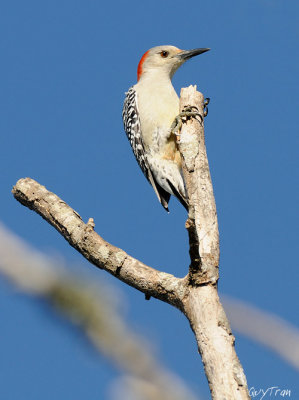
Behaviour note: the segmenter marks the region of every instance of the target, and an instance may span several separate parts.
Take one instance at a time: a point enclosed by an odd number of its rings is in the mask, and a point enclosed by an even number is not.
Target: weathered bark
[[[77,250],[88,260],[100,269],[103,269],[129,285],[143,292],[148,297],[152,296],[169,303],[180,307],[180,291],[183,290],[183,280],[177,278],[170,274],[164,273],[150,267],[130,256],[122,250],[112,245],[106,241],[94,231],[94,224],[91,218],[86,225],[78,213],[70,207],[56,195],[48,190],[37,182],[29,178],[25,178],[19,180],[13,189],[13,193],[16,199],[22,204],[38,213],[58,231],[69,243],[73,247]]]
[[[216,283],[218,279],[219,249],[219,238],[216,208],[208,161],[205,144],[203,114],[204,98],[202,94],[196,91],[195,87],[191,86],[181,90],[180,106],[181,110],[190,105],[197,108],[201,117],[187,121],[182,127],[180,139],[180,150],[183,160],[183,170],[189,198],[189,216],[186,225],[189,235],[191,263],[190,276],[197,284],[203,284],[207,282]]]
[[[195,106],[199,111],[201,118],[193,119],[182,126],[180,141],[180,150],[183,157],[183,170],[189,198],[189,215],[186,225],[189,235],[191,264],[188,276],[188,291],[183,302],[183,311],[189,320],[192,329],[196,337],[199,351],[201,355],[213,399],[249,399],[246,379],[241,365],[236,354],[234,347],[235,338],[232,334],[229,323],[219,299],[217,290],[219,257],[219,238],[216,208],[205,144],[203,116],[204,97],[201,93],[197,92],[195,87],[191,86],[181,90],[181,110],[188,106]]]
[[[182,155],[184,173],[190,204],[189,215],[186,225],[189,235],[191,264],[187,276],[181,279],[149,267],[108,243],[94,231],[94,224],[91,218],[86,225],[79,215],[57,196],[30,178],[20,179],[13,189],[14,197],[24,205],[35,211],[58,230],[66,240],[86,258],[96,266],[105,270],[119,279],[145,293],[147,298],[153,296],[180,309],[186,316],[196,337],[199,351],[201,355],[213,400],[238,400],[249,399],[245,375],[234,349],[234,339],[226,316],[218,296],[217,290],[219,255],[219,239],[216,209],[204,139],[203,116],[203,96],[192,87],[182,89],[181,100],[181,109],[189,105],[196,106],[202,116],[202,122],[192,119],[183,124],[180,140],[180,150]]]

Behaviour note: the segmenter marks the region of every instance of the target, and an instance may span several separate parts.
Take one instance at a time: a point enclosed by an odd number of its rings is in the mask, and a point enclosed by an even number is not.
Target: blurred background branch
[[[117,380],[114,393],[119,399],[150,400],[169,399],[180,400],[184,399],[193,400],[198,399],[177,375],[163,367],[153,354],[150,345],[147,340],[136,334],[127,324],[117,308],[116,302],[105,293],[105,289],[80,275],[76,277],[76,273],[67,271],[58,261],[34,249],[0,223],[0,274],[25,293],[45,299],[68,320],[80,328],[97,350],[122,371],[123,375]],[[274,315],[260,310],[250,305],[226,296],[221,296],[224,305],[234,330],[268,348],[277,354],[295,368],[299,370],[299,331],[286,321]]]
[[[294,326],[285,320],[275,315],[257,308],[247,303],[237,300],[225,295],[220,297],[223,303],[227,313],[233,329],[241,334],[273,351],[293,367],[299,370],[299,330]]]
[[[117,366],[126,375],[117,382],[120,388],[124,399],[124,387],[129,392],[129,398],[149,400],[195,400],[195,397],[178,376],[161,366],[160,362],[153,356],[149,343],[134,332],[130,328],[120,314],[114,302],[105,295],[103,288],[84,278],[68,271],[64,268],[58,266],[55,260],[35,250],[0,224],[0,273],[12,283],[28,294],[37,295],[46,300],[68,319],[82,330],[96,349]]]

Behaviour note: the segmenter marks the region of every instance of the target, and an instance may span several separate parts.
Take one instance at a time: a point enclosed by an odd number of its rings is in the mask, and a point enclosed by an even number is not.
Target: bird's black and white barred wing
[[[149,179],[150,168],[147,161],[145,152],[144,145],[141,134],[141,129],[137,105],[137,95],[132,86],[127,93],[124,103],[122,115],[123,119],[124,127],[127,137],[131,145],[133,152],[138,163],[143,172],[147,179]]]
[[[161,204],[168,212],[168,203],[170,196],[163,188],[159,186],[154,177],[151,170],[148,162],[142,137],[141,131],[141,127],[138,110],[137,93],[132,86],[127,93],[125,98],[122,115],[123,119],[124,127],[125,131],[132,148],[133,152],[138,163],[145,176],[150,183],[153,187]]]

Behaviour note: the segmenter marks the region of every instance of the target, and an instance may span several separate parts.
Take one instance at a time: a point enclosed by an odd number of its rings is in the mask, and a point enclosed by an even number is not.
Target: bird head
[[[167,75],[171,78],[178,68],[186,61],[191,58],[195,56],[203,53],[211,49],[208,48],[200,48],[189,50],[182,50],[170,45],[163,46],[154,47],[147,51],[142,57],[138,65],[137,74],[137,78],[138,80],[152,72],[159,72],[161,74],[165,73]]]

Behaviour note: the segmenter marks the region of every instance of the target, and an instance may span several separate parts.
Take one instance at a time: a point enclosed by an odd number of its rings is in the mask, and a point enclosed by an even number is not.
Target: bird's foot
[[[178,116],[176,116],[172,124],[170,130],[171,128],[171,134],[172,134],[176,135],[177,139],[177,141],[179,141],[181,126],[182,128],[182,121],[180,117],[179,118],[179,114]]]
[[[210,102],[210,98],[207,97],[204,101],[204,116],[205,118],[208,114],[208,106]]]
[[[179,117],[185,120],[181,122],[184,122],[192,118],[197,118],[198,116],[201,124],[203,121],[202,115],[199,112],[198,108],[194,106],[186,106],[178,116]]]
[[[182,111],[182,112],[177,115],[174,120],[171,126],[171,133],[177,136],[177,142],[179,142],[180,138],[180,133],[182,126],[183,123],[192,118],[199,118],[199,121],[202,125],[203,119],[203,118],[196,106],[186,106]]]

